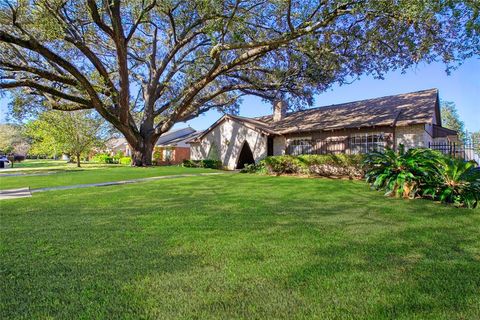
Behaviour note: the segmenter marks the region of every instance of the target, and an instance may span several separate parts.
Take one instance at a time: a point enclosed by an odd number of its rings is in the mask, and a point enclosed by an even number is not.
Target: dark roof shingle
[[[287,114],[284,119],[273,123],[271,115],[257,118],[254,119],[266,124],[269,128],[280,134],[295,132],[319,130],[332,130],[348,128],[354,128],[378,126],[404,126],[414,124],[429,123],[433,123],[434,115],[436,111],[436,107],[438,95],[438,89],[431,89],[422,91],[383,97],[309,109],[295,112]]]

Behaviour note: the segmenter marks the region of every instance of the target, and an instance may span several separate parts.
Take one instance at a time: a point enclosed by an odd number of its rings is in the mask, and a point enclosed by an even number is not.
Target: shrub
[[[437,174],[434,180],[425,189],[423,194],[437,200],[447,203],[452,203],[457,206],[462,206],[470,208],[476,208],[480,202],[480,170],[477,166],[477,163],[473,161],[467,162],[461,159],[457,159],[448,157],[442,157],[435,163]]]
[[[153,154],[153,158],[154,162],[158,164],[163,161],[163,148],[161,147],[155,146],[154,149]]]
[[[265,174],[267,173],[264,160],[257,164],[248,164],[239,172],[244,173],[254,173]]]
[[[119,160],[119,164],[126,165],[131,165],[132,161],[132,158],[130,157],[121,157]]]
[[[111,164],[115,163],[114,160],[114,158],[107,154],[96,154],[92,159],[93,162],[109,164]]]
[[[289,155],[268,157],[261,162],[265,167],[264,171],[269,173],[278,175],[283,174],[305,174],[322,176],[326,177],[339,176],[347,176],[353,178],[359,178],[363,177],[363,171],[361,167],[363,159],[363,155],[328,154],[330,155],[307,155],[293,156]]]
[[[182,166],[185,167],[196,167],[196,165],[192,160],[186,159],[184,160],[183,161]]]
[[[362,178],[364,175],[362,168],[363,155],[330,154],[328,155],[305,155],[299,156],[299,160],[305,163],[308,167],[309,174],[327,177],[338,176],[347,176],[351,178]]]
[[[204,160],[184,160],[182,164],[183,168],[184,167],[205,168],[218,169],[222,168],[222,163],[220,160],[216,160],[206,159]]]
[[[297,157],[288,155],[283,156],[274,156],[268,157],[263,160],[268,173],[277,175],[284,174],[298,174],[307,173],[308,166]]]
[[[390,149],[386,149],[385,152],[372,152],[367,155],[364,164],[366,171],[366,180],[374,188],[378,190],[385,190],[387,195],[408,198],[412,198],[419,194],[422,188],[432,182],[436,173],[436,168],[435,164],[442,155],[439,153],[430,149],[413,148],[405,152],[402,145],[398,153]]]

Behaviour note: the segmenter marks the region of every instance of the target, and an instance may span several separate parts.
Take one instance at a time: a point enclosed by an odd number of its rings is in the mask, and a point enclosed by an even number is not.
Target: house
[[[186,143],[186,141],[192,139],[200,133],[190,127],[186,127],[166,132],[160,137],[156,143],[152,157],[152,160],[158,165],[180,164],[184,159],[190,159],[190,145]],[[107,151],[112,156],[120,152],[125,156],[132,156],[132,149],[125,138],[111,138],[107,143]]]
[[[188,127],[170,131],[162,135],[158,140],[154,149],[153,160],[159,165],[163,165],[178,164],[183,162],[183,160],[190,159],[190,145],[186,142],[196,137],[199,133],[191,127]]]
[[[121,153],[125,156],[131,156],[131,149],[125,138],[110,138],[106,143],[107,150],[110,155],[113,156],[119,153]]]
[[[456,132],[442,127],[439,103],[438,89],[420,91],[315,108],[295,112],[287,113],[285,101],[274,101],[273,115],[254,118],[249,118],[232,115],[224,115],[209,128],[190,141],[191,149],[191,159],[196,160],[217,157],[227,169],[240,169],[246,164],[255,163],[270,155],[346,153],[350,154],[363,153],[388,147],[396,148],[402,143],[406,148],[417,147],[428,147],[431,142],[454,141],[458,138]]]

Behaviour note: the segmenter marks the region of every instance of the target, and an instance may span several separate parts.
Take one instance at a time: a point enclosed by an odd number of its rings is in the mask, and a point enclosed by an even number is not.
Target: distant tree
[[[480,155],[480,131],[475,131],[477,132],[473,132],[469,133],[469,139],[473,145],[477,154]]]
[[[0,124],[0,153],[7,154],[13,153],[20,155],[26,155],[28,151],[30,146],[28,141],[23,134],[23,130],[20,125],[8,124]]]
[[[80,167],[80,161],[81,157],[87,155],[95,147],[100,146],[103,142],[102,135],[102,126],[104,122],[101,118],[93,116],[91,112],[87,111],[64,112],[60,111],[48,111],[41,114],[38,119],[27,124],[27,134],[33,139],[32,149],[32,153],[51,155],[60,152],[76,157],[77,167]]]
[[[442,126],[449,129],[457,131],[459,139],[462,141],[465,139],[465,129],[464,122],[460,118],[458,111],[454,102],[446,101],[441,101],[441,110]]]
[[[312,96],[336,84],[346,84],[365,74],[381,78],[389,70],[403,70],[420,62],[443,61],[450,67],[479,52],[478,0],[405,0],[401,1],[379,0],[157,0],[7,0],[0,3],[0,89],[21,90],[20,98],[30,94],[48,103],[52,108],[65,110],[94,109],[124,135],[133,149],[135,165],[151,165],[152,151],[157,139],[176,123],[188,120],[212,109],[237,113],[240,97],[252,93],[265,99],[288,98],[292,108],[313,103]]]

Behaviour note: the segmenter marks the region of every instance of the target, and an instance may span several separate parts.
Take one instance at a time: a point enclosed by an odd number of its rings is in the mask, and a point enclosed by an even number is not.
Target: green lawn
[[[12,169],[34,168],[53,167],[59,167],[76,166],[76,164],[70,163],[66,161],[62,160],[38,159],[39,160],[33,159],[27,159],[27,160],[20,162],[19,163],[15,162]]]
[[[387,198],[369,189],[363,182],[285,177],[269,177],[237,174],[186,178],[119,186],[39,193],[32,197],[0,202],[0,318],[45,319],[232,319],[480,319],[480,210],[457,209],[422,200],[406,201]]]
[[[54,166],[47,166],[44,161],[44,166],[38,166],[35,171],[21,172],[0,171],[0,190],[24,187],[37,188],[92,183],[107,182],[149,177],[170,175],[203,173],[216,172],[212,169],[190,168],[185,168],[177,166],[168,166],[141,168],[137,167],[133,168],[129,166],[96,164],[84,164],[82,168],[77,168],[71,165],[67,165],[63,162],[64,167]],[[27,176],[32,173],[37,174],[47,171],[56,172],[49,175]],[[26,176],[5,176],[14,173],[21,173]],[[40,171],[37,169],[46,169],[49,168],[55,168],[55,170],[44,170]]]

